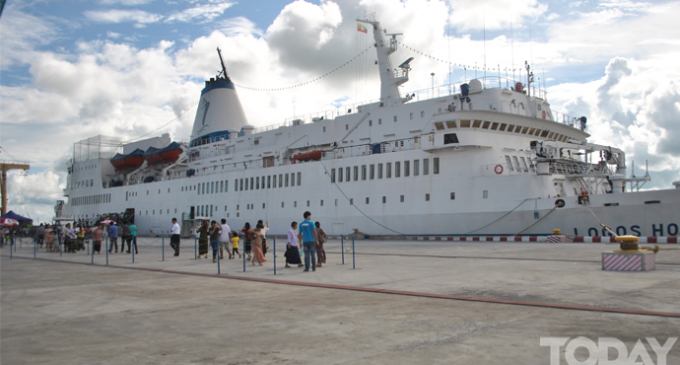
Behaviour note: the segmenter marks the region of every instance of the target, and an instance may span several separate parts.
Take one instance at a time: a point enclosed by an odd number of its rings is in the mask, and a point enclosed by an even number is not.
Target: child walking
[[[237,231],[233,231],[231,232],[232,236],[231,240],[232,246],[232,254],[230,258],[234,259],[237,253],[240,259],[242,257],[238,250],[239,246],[239,237]]]

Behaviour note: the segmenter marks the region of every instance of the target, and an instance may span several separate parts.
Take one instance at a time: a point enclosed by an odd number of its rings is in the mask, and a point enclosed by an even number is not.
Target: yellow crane
[[[4,161],[0,161],[0,170],[1,172],[0,187],[2,198],[1,216],[2,215],[6,214],[7,210],[7,171],[14,169],[20,169],[24,171],[30,169],[30,165],[27,163],[16,162]]]

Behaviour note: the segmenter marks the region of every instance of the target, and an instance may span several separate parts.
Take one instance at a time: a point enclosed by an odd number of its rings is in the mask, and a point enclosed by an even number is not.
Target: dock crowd
[[[14,242],[14,237],[19,235],[32,237],[40,250],[44,248],[48,252],[58,252],[75,253],[86,249],[86,239],[92,242],[92,254],[101,254],[103,242],[107,240],[109,253],[139,253],[137,242],[137,229],[133,219],[126,218],[119,222],[108,218],[99,220],[92,225],[81,222],[68,223],[64,225],[56,224],[43,224],[29,228],[3,228],[0,243]],[[253,226],[248,222],[239,230],[232,230],[225,218],[219,221],[194,220],[194,226],[197,243],[196,259],[208,259],[211,249],[213,263],[224,259],[225,250],[229,260],[243,257],[254,266],[262,266],[267,261],[266,257],[269,247],[266,235],[270,228],[268,222],[260,220]],[[285,267],[304,267],[304,271],[315,270],[326,263],[324,244],[329,238],[319,222],[313,222],[311,213],[307,211],[303,215],[304,220],[299,223],[295,220],[291,223],[287,235],[285,256]],[[174,256],[180,256],[181,229],[176,218],[172,218],[170,246],[174,251]]]

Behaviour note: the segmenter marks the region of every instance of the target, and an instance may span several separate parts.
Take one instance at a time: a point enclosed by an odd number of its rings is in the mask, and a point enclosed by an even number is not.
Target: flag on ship
[[[360,32],[367,33],[367,31],[366,27],[359,23],[357,23],[357,30]]]

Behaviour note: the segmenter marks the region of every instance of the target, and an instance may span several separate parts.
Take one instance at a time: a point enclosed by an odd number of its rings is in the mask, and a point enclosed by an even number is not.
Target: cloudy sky
[[[149,133],[170,133],[173,139],[187,142],[203,80],[216,75],[219,65],[215,48],[220,47],[251,124],[261,126],[279,123],[294,115],[312,113],[379,97],[374,52],[361,53],[371,44],[370,37],[356,31],[356,18],[374,14],[388,31],[404,33],[401,42],[415,50],[456,64],[491,68],[518,69],[527,59],[545,84],[553,110],[575,116],[588,115],[591,141],[623,147],[639,176],[647,159],[652,180],[645,188],[672,188],[671,181],[680,180],[680,35],[680,1],[585,0],[581,1],[513,0],[341,0],[329,1],[251,0],[8,0],[0,20],[0,159],[30,161],[31,171],[9,173],[9,208],[42,221],[49,219],[66,181],[65,164],[76,141],[101,133],[127,140]],[[439,86],[475,77],[474,71],[427,58],[402,47],[394,56],[396,63],[415,55],[410,82],[404,86],[404,92],[427,89],[433,81]],[[359,55],[353,62],[317,82],[278,92],[251,90],[291,86],[310,81]]]

